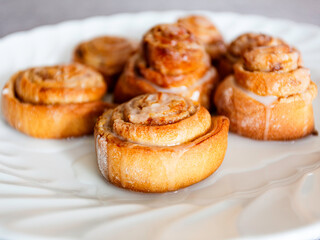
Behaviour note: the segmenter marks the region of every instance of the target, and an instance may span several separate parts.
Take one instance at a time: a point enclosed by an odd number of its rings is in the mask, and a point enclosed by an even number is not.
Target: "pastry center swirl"
[[[252,33],[248,33],[240,36],[233,41],[230,45],[228,50],[231,55],[236,58],[237,58],[241,57],[244,52],[248,51],[257,47],[264,46],[274,46],[282,44],[286,44],[283,41],[277,38],[272,37],[268,35],[262,34]]]
[[[164,24],[153,27],[143,38],[142,50],[148,66],[165,75],[176,75],[189,73],[194,71],[203,65],[205,56],[206,55],[204,47],[189,30],[176,24]]]
[[[187,45],[194,42],[195,41],[195,37],[186,29],[177,25],[171,24],[167,24],[169,25],[160,25],[152,29],[149,36],[147,34],[147,36],[151,38],[159,44],[163,44],[170,45],[177,48],[181,47],[181,46],[186,44]]]
[[[18,76],[15,85],[15,90],[19,98],[24,101],[36,104],[50,104],[73,103],[93,101],[101,98],[105,92],[106,88],[105,84],[101,75],[92,70],[91,69],[79,64],[70,64],[68,65],[45,67],[31,68],[21,72]]]
[[[182,97],[177,95],[165,94],[156,94],[150,95],[135,99],[124,106],[124,119],[129,122],[136,124],[151,125],[162,125],[171,124],[182,120],[194,114],[197,109],[195,105],[191,101],[187,100]]]
[[[299,64],[299,52],[287,45],[277,45],[279,46],[274,46],[260,47],[253,49],[244,53],[243,57],[245,66],[246,69],[252,71],[266,71],[264,72],[279,71],[287,72],[298,68]]]
[[[139,96],[124,104],[120,105],[113,110],[110,116],[110,121],[107,127],[111,128],[113,132],[122,138],[132,142],[145,144],[155,146],[170,146],[179,144],[190,141],[206,133],[211,128],[211,117],[209,112],[203,107],[193,101],[174,94],[162,93],[156,93]]]
[[[67,65],[60,67],[54,67],[34,68],[26,71],[22,77],[28,78],[28,81],[33,82],[39,85],[46,87],[50,87],[73,88],[78,87],[85,88],[94,87],[101,84],[100,79],[95,76],[92,71],[88,71],[79,65]]]
[[[183,26],[187,29],[194,33],[197,38],[201,41],[206,44],[212,42],[222,40],[222,36],[221,35],[215,26],[205,17],[201,16],[198,16],[194,15],[196,16],[191,16],[183,18],[180,18],[177,23]]]
[[[111,64],[113,58],[120,59],[127,56],[131,53],[132,49],[131,43],[125,39],[114,37],[100,37],[88,42],[86,42],[81,45],[80,45],[79,49],[83,55],[87,54],[91,54],[95,56],[97,56],[104,59],[105,62],[106,60],[108,65],[108,61],[109,59]]]
[[[105,54],[109,53],[110,51],[121,50],[119,51],[126,49],[130,47],[130,44],[126,40],[118,38],[114,38],[108,37],[110,38],[99,38],[94,41],[89,42],[87,46],[88,46],[88,49],[96,53]]]

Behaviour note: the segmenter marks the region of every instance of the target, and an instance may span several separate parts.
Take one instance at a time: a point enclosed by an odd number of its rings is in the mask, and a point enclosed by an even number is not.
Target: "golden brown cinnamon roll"
[[[5,118],[11,126],[24,133],[34,137],[43,138],[59,138],[74,137],[92,133],[94,124],[97,117],[107,108],[112,105],[100,101],[105,93],[107,88],[102,76],[98,73],[80,64],[71,64],[69,65],[31,68],[14,74],[4,88],[2,92],[2,111]]]
[[[287,45],[277,45],[279,46],[264,47],[260,47],[244,53],[243,58],[243,63],[239,62],[234,65],[234,74],[238,84],[243,87],[261,96],[268,96],[270,95],[282,97],[304,92],[308,87],[310,83],[310,71],[300,65],[300,53],[293,48]]]
[[[317,87],[310,79],[310,70],[301,66],[300,55],[295,49],[285,45],[277,45],[279,46],[258,47],[244,53],[243,60],[235,64],[234,69],[234,75],[227,77],[219,86],[215,94],[214,101],[218,110],[218,113],[227,116],[230,120],[230,130],[241,135],[252,138],[262,140],[288,140],[300,138],[310,134],[314,131],[314,123],[312,101],[315,97],[317,93]]]
[[[73,59],[74,61],[91,67],[100,72],[104,77],[107,83],[110,90],[113,89],[118,78],[123,69],[125,64],[130,56],[132,55],[136,48],[136,44],[124,38],[111,36],[101,36],[93,39],[89,41],[83,42],[77,46],[74,52]]]
[[[208,111],[198,103],[174,94],[157,93],[141,95],[111,110],[106,111],[98,120],[95,127],[96,150],[99,168],[103,176],[115,185],[135,191],[152,192],[160,192],[173,191],[190,185],[200,181],[212,174],[222,163],[226,151],[229,120],[224,117],[211,117]]]
[[[218,60],[226,51],[226,46],[224,42],[223,38],[221,34],[214,24],[207,18],[203,16],[197,15],[191,15],[178,19],[177,23],[192,32],[205,46],[207,51],[211,57],[212,61]]]
[[[124,102],[134,97],[144,93],[165,92],[175,93],[192,99],[199,102],[207,108],[210,106],[210,97],[211,91],[217,80],[216,70],[210,66],[209,56],[205,51],[203,45],[199,43],[192,33],[183,27],[176,24],[163,24],[154,27],[144,35],[141,46],[141,51],[130,58],[121,77],[115,88],[114,97],[115,102]]]
[[[219,62],[219,68],[218,66],[219,73],[222,79],[233,72],[233,65],[240,60],[245,52],[261,46],[272,46],[283,45],[287,44],[282,40],[265,34],[255,33],[246,33],[241,35],[229,44],[227,51],[225,55]]]

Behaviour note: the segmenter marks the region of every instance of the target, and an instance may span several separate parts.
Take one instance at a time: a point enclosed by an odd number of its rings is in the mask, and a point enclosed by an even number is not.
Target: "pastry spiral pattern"
[[[269,35],[258,33],[246,33],[241,35],[234,40],[230,43],[224,56],[219,62],[219,68],[218,66],[219,73],[222,78],[226,77],[228,75],[233,73],[233,65],[237,62],[241,60],[244,53],[257,47],[265,46],[269,46],[286,45],[286,43],[282,40]]]
[[[76,48],[74,52],[73,59],[76,62],[81,63],[88,66],[93,68],[101,73],[104,77],[108,85],[108,88],[113,89],[117,80],[125,65],[129,57],[132,55],[136,48],[135,43],[131,41],[121,37],[109,36],[101,36],[85,42],[80,43]]]
[[[210,56],[213,61],[218,60],[226,51],[226,46],[223,39],[222,35],[216,27],[209,19],[204,16],[196,15],[191,15],[178,19],[177,23],[192,32],[198,39],[200,41],[205,45],[206,49]]]
[[[61,138],[85,135],[93,132],[93,128],[95,120],[105,109],[112,105],[100,101],[107,89],[106,84],[100,74],[80,64],[64,65],[32,68],[19,72],[13,75],[2,91],[2,112],[9,124],[20,131],[32,136],[42,138]]]
[[[198,103],[178,95],[165,93],[154,93],[141,95],[104,113],[98,120],[95,127],[96,150],[99,168],[103,176],[115,185],[136,191],[151,192],[160,192],[173,191],[200,181],[214,172],[220,165],[224,157],[227,145],[227,138],[229,123],[228,119],[224,117],[212,117],[206,109]]]
[[[310,70],[301,66],[300,53],[293,48],[287,45],[277,45],[279,46],[263,47],[259,47],[252,50],[248,51],[243,54],[243,62],[239,62],[234,65],[234,74],[238,84],[256,94],[263,96],[268,96],[272,95],[274,96],[283,97],[303,92],[307,89],[310,84]]]
[[[312,105],[312,101],[315,97],[317,93],[317,88],[310,78],[310,71],[301,65],[301,60],[300,53],[295,49],[287,45],[258,47],[243,53],[242,61],[237,62],[234,66],[234,75],[227,77],[218,88],[214,98],[215,103],[219,113],[227,116],[230,120],[230,130],[239,134],[261,140],[288,140],[300,138],[310,134],[314,131],[314,122]]]
[[[215,84],[217,79],[216,70],[210,66],[210,62],[209,57],[203,46],[190,31],[179,25],[175,24],[163,24],[154,27],[145,34],[142,41],[140,51],[130,58],[122,75],[115,89],[114,100],[121,103],[141,94],[148,93],[162,92],[173,93],[198,101],[206,107],[210,107],[210,97],[211,91]]]

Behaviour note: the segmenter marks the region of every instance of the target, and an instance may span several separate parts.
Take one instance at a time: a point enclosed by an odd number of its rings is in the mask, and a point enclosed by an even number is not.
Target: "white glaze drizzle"
[[[268,139],[269,130],[270,126],[270,119],[272,104],[279,98],[276,96],[261,96],[254,93],[250,91],[245,89],[237,84],[234,77],[230,77],[229,80],[233,88],[235,88],[241,91],[253,99],[257,101],[265,106],[265,127],[263,137],[264,141]]]
[[[1,212],[3,221],[10,218],[10,224],[2,224],[5,233],[12,238],[24,238],[22,234],[27,232],[35,238],[50,238],[54,233],[57,237],[65,235],[71,238],[79,238],[80,233],[93,240],[108,235],[112,238],[122,238],[123,230],[131,226],[133,217],[138,217],[140,225],[131,232],[131,238],[148,239],[148,235],[141,236],[142,226],[154,227],[161,230],[155,231],[153,238],[159,238],[169,236],[189,237],[196,232],[201,232],[205,238],[220,238],[224,236],[238,238],[262,234],[265,229],[261,226],[268,226],[270,233],[288,230],[288,224],[273,215],[258,223],[252,217],[262,213],[268,214],[272,202],[272,209],[285,219],[291,216],[290,226],[308,226],[300,234],[315,234],[310,228],[316,231],[316,225],[309,225],[311,220],[319,219],[317,214],[320,182],[319,161],[312,153],[318,150],[319,137],[313,137],[292,142],[276,143],[261,143],[239,138],[233,135],[229,137],[228,157],[216,175],[200,183],[175,193],[159,194],[142,194],[119,190],[105,183],[97,174],[95,156],[92,151],[93,138],[75,138],[70,141],[58,140],[39,140],[27,138],[20,134],[16,134],[8,127],[3,124],[1,135],[4,139],[1,144],[2,167],[9,162],[17,167],[9,167],[3,179]],[[318,57],[314,49],[320,35],[315,35],[315,41],[300,41],[302,33],[310,29],[288,24],[289,34],[304,47],[308,44],[308,60]],[[198,217],[202,213],[207,213],[209,208],[213,214],[203,214],[202,224],[190,224],[188,228],[184,227],[193,219]],[[33,64],[35,60],[27,55],[21,54],[22,61],[27,57],[26,63]],[[221,224],[220,228],[216,227],[212,232],[212,224],[204,224],[216,221]],[[256,180],[245,184],[241,183],[249,175]],[[238,26],[242,26],[246,16],[234,21]],[[224,227],[237,228],[236,232],[226,233]],[[312,61],[315,75],[319,72],[316,61]],[[268,19],[253,27],[258,31]],[[289,198],[292,206],[282,211]],[[159,211],[166,217],[165,221],[159,221]],[[84,213],[86,218],[75,217],[74,213]],[[56,51],[52,58],[57,58],[61,51]],[[53,158],[49,156],[51,151],[57,151]],[[117,229],[110,220],[116,219]],[[319,123],[319,111],[314,119]],[[43,153],[48,154],[49,158],[43,159]],[[70,149],[74,144],[78,145],[71,152]],[[266,154],[261,154],[262,144]],[[41,223],[41,228],[31,227]],[[23,171],[16,166],[31,170]],[[18,180],[14,180],[13,175],[19,176]],[[60,169],[57,171],[48,171],[48,169]],[[222,22],[222,27],[230,21]],[[241,154],[233,149],[241,149]],[[9,49],[15,54],[14,47]],[[246,147],[252,154],[247,154]],[[237,16],[227,16],[231,19]],[[10,158],[4,154],[11,154]],[[56,230],[52,231],[52,224]],[[68,200],[73,201],[71,206]],[[257,228],[253,228],[254,223]]]
[[[197,81],[192,85],[188,87],[187,86],[183,86],[171,88],[164,88],[157,85],[143,78],[142,77],[143,81],[147,81],[155,90],[159,92],[172,93],[179,93],[192,89],[196,88],[196,87],[205,83],[210,80],[211,80],[212,76],[216,75],[215,74],[215,70],[214,68],[210,68],[202,78]]]
[[[8,88],[4,88],[2,91],[2,94],[5,95],[9,94],[9,89]]]
[[[272,105],[272,103],[276,101],[279,98],[276,96],[261,96],[254,93],[238,85],[235,80],[234,77],[230,77],[229,80],[233,87],[241,91],[250,97],[257,101],[266,106],[268,106]]]
[[[265,111],[266,117],[265,122],[265,126],[263,138],[265,140],[269,139],[268,138],[269,129],[270,121],[270,116],[271,110],[269,106],[266,106],[266,113]]]

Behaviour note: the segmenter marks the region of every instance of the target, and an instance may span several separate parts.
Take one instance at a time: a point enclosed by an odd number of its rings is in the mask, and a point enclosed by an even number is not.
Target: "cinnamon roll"
[[[14,74],[9,81],[3,88],[1,104],[3,115],[10,125],[22,132],[31,136],[41,138],[57,138],[76,137],[92,133],[96,118],[107,108],[112,106],[100,100],[106,92],[107,87],[101,75],[93,70],[77,63],[68,65],[31,68]]]
[[[163,192],[176,190],[198,182],[212,174],[222,163],[226,151],[229,120],[225,117],[212,117],[206,109],[198,103],[174,94],[157,93],[141,95],[111,110],[107,110],[98,120],[95,127],[96,152],[99,168],[103,176],[112,183],[120,187],[136,191],[149,192]]]
[[[176,24],[163,24],[154,27],[144,35],[140,51],[130,58],[115,88],[114,97],[115,102],[124,102],[140,94],[160,92],[175,93],[199,102],[209,109],[211,92],[217,80],[217,74],[215,69],[210,66],[210,59],[203,46],[198,41],[192,33],[183,27]]]
[[[81,63],[88,66],[93,68],[101,73],[104,77],[107,83],[109,90],[112,90],[129,57],[132,55],[136,48],[136,44],[131,41],[121,37],[109,36],[101,36],[85,42],[80,43],[76,48],[74,52],[73,59],[76,62]]]
[[[273,46],[287,44],[283,40],[265,34],[255,33],[246,33],[241,35],[231,42],[227,48],[227,51],[224,56],[219,62],[218,68],[221,79],[225,78],[228,75],[233,73],[233,65],[240,60],[241,60],[243,53],[254,48],[262,46]]]
[[[201,42],[205,45],[207,51],[211,57],[214,62],[220,58],[226,51],[226,46],[224,42],[223,38],[221,34],[214,24],[207,18],[203,16],[197,15],[191,15],[178,19],[177,23],[192,32],[198,39]]]
[[[299,52],[293,48],[286,45],[258,47],[244,53],[242,61],[235,64],[234,69],[234,74],[226,78],[219,86],[215,94],[214,100],[219,114],[227,116],[230,120],[230,130],[244,136],[260,140],[290,140],[300,138],[308,135],[314,131],[314,122],[312,102],[317,93],[317,88],[310,78],[310,71],[301,65],[301,58]]]

